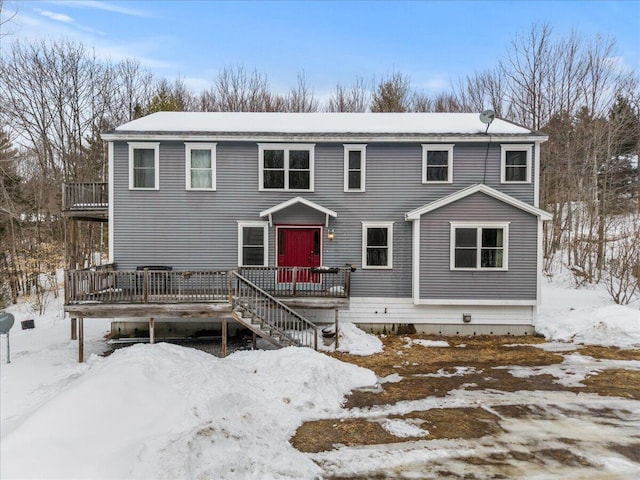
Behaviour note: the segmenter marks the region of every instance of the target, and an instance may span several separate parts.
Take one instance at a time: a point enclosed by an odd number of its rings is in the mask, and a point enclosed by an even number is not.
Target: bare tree
[[[372,112],[403,112],[411,110],[411,91],[409,78],[398,72],[394,72],[388,77],[381,80],[377,85],[373,93],[371,106],[370,108]]]
[[[462,111],[473,112],[480,112],[488,108],[494,110],[497,116],[503,118],[510,117],[506,89],[506,81],[500,69],[493,69],[466,77],[465,81],[459,81],[453,93],[457,103]]]
[[[640,216],[636,215],[623,219],[618,219],[617,229],[619,233],[616,239],[609,243],[609,252],[604,282],[608,292],[616,303],[625,305],[633,301],[640,290],[640,241]]]
[[[434,100],[427,95],[423,93],[414,92],[411,97],[411,110],[415,112],[434,112],[435,108],[434,104]]]
[[[545,102],[545,90],[551,68],[550,64],[552,57],[551,37],[552,29],[548,24],[535,24],[526,35],[519,35],[513,40],[505,58],[500,63],[501,72],[508,81],[507,98],[512,107],[512,112],[517,122],[537,130],[547,123],[550,117],[550,112]]]
[[[115,93],[116,93],[113,104],[112,109],[115,124],[120,124],[134,119],[141,115],[144,107],[150,103],[153,95],[153,75],[148,71],[143,69],[139,61],[132,59],[125,59],[117,65],[113,74],[117,79]]]
[[[297,86],[289,92],[287,99],[287,111],[292,112],[317,112],[319,101],[314,97],[313,89],[308,85],[304,72],[297,75]]]
[[[366,83],[362,77],[356,77],[354,83],[349,87],[345,87],[338,83],[334,91],[332,91],[327,109],[330,112],[366,112],[371,102],[371,95]]]
[[[287,105],[285,100],[272,94],[266,76],[260,75],[257,71],[247,72],[242,65],[234,68],[224,68],[219,74],[215,81],[211,97],[215,100],[215,111],[230,112],[255,112],[284,111]]]

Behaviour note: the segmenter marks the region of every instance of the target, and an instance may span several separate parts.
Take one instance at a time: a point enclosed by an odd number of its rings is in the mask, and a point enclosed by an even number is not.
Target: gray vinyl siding
[[[490,144],[485,169],[486,144],[457,144],[454,148],[454,184],[421,184],[422,149],[420,144],[369,143],[366,152],[366,192],[344,192],[344,152],[342,143],[315,144],[315,179],[313,192],[278,192],[258,190],[258,145],[251,142],[217,142],[217,191],[187,191],[185,187],[185,143],[161,141],[159,151],[159,191],[129,191],[127,142],[114,142],[114,179],[113,198],[114,260],[120,269],[130,269],[144,265],[165,265],[180,269],[231,269],[238,264],[238,221],[268,220],[259,217],[259,212],[297,196],[302,197],[337,212],[338,218],[330,218],[329,227],[335,230],[335,241],[329,242],[323,234],[323,265],[339,266],[350,263],[359,268],[352,276],[352,296],[410,297],[412,290],[412,224],[404,220],[405,213],[470,185],[482,182],[528,203],[533,203],[534,184],[500,185],[500,144]],[[394,222],[393,270],[362,270],[362,222]],[[324,224],[325,216],[301,204],[273,214],[274,224]],[[275,265],[275,228],[269,228],[269,265]],[[535,234],[531,240],[535,244]]]
[[[490,299],[513,300],[532,300],[536,299],[537,275],[537,217],[481,193],[477,193],[422,216],[420,222],[420,299]],[[450,269],[450,222],[509,222],[508,263],[508,271],[454,271]]]

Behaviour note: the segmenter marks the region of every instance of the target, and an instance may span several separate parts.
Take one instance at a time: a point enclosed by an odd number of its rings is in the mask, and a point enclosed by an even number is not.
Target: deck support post
[[[255,332],[252,332],[252,349],[255,350],[257,349],[257,336]]]
[[[146,304],[148,303],[149,285],[149,275],[148,268],[144,268],[143,275],[143,303]]]
[[[76,269],[79,267],[78,256],[78,225],[76,219],[69,219],[69,238],[67,243],[68,251],[67,264],[69,269]]]
[[[149,332],[150,344],[154,344],[155,342],[155,319],[153,318],[149,318]]]
[[[334,347],[336,351],[338,350],[339,346],[339,310],[335,308],[335,338]]]
[[[222,358],[226,357],[227,353],[227,319],[222,317]]]
[[[79,363],[84,363],[84,334],[83,317],[80,316],[78,324],[78,359]]]
[[[77,340],[77,319],[72,317],[71,319],[70,317],[71,335],[71,340]]]

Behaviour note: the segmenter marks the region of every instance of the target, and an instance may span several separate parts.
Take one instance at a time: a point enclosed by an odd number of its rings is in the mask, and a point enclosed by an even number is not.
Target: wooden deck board
[[[199,318],[226,317],[230,316],[231,310],[231,304],[227,302],[225,303],[203,303],[149,304],[114,304],[92,303],[65,305],[64,309],[71,317],[84,318],[112,318],[131,317],[176,318]]]

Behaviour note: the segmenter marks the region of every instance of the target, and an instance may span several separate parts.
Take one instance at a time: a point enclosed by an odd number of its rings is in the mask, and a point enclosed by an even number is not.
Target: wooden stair
[[[232,297],[232,317],[241,324],[269,342],[278,348],[290,346],[305,346],[317,349],[317,326],[248,280],[237,272],[233,272],[234,290]]]

